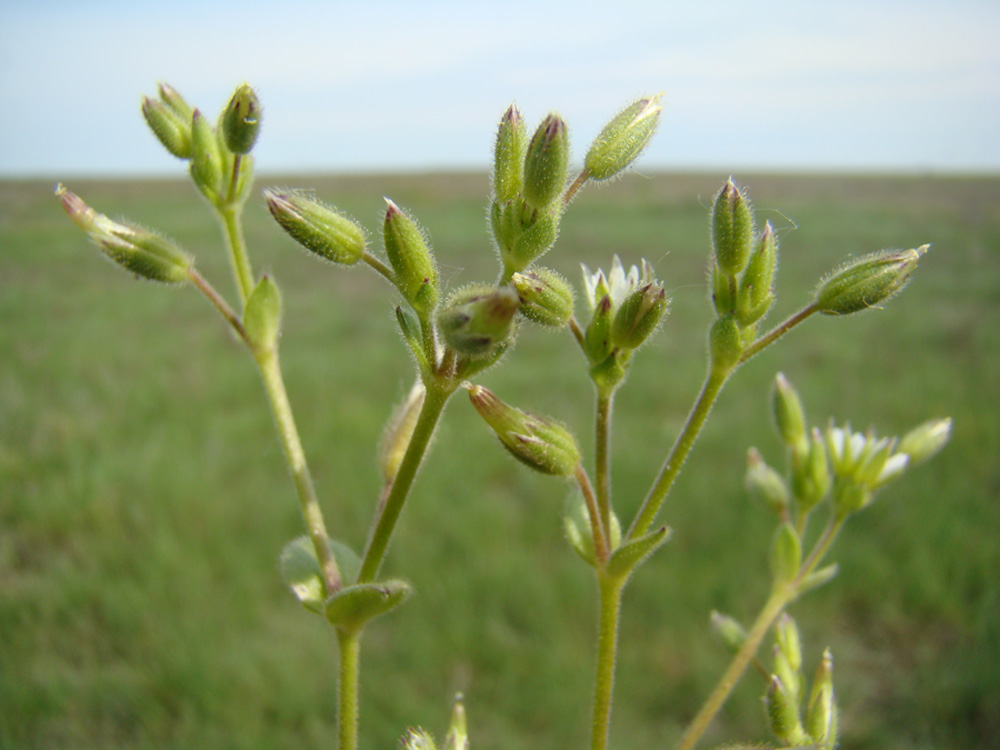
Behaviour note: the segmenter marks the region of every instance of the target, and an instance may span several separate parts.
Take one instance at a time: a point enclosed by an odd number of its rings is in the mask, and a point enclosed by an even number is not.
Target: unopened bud
[[[783,478],[775,470],[765,463],[759,452],[754,447],[748,450],[747,465],[746,486],[750,494],[765,504],[767,508],[781,517],[787,512],[790,496],[788,488]]]
[[[782,613],[775,625],[776,642],[783,655],[788,661],[790,668],[797,673],[800,669],[802,664],[801,641],[796,622],[786,613]]]
[[[494,151],[493,192],[495,201],[502,203],[511,202],[519,197],[522,189],[525,152],[527,142],[525,124],[516,106],[512,103],[500,121]]]
[[[404,750],[436,750],[436,745],[431,735],[421,728],[416,728],[410,727],[407,731],[406,735],[400,740],[400,747]]]
[[[714,322],[710,331],[709,340],[709,351],[713,369],[724,371],[733,369],[738,363],[744,347],[739,327],[732,317],[721,317]]]
[[[469,743],[466,716],[462,693],[456,695],[453,707],[449,728],[444,741],[444,750],[469,750]]]
[[[191,121],[182,119],[169,107],[164,102],[144,97],[142,104],[142,110],[145,120],[156,137],[165,148],[173,155],[182,159],[190,159],[193,152],[192,146]]]
[[[801,512],[808,512],[820,501],[824,498],[830,489],[831,481],[825,442],[819,430],[814,428],[808,442],[808,448],[804,454],[795,452],[792,459],[792,487]]]
[[[714,262],[710,267],[711,281],[712,302],[718,317],[732,316],[736,309],[738,287],[734,277],[724,274]]]
[[[746,267],[750,257],[753,238],[753,217],[748,200],[730,179],[716,195],[712,209],[712,237],[715,254],[715,261],[722,273],[728,276],[735,276]]]
[[[521,462],[542,473],[560,476],[569,476],[573,474],[580,462],[580,452],[574,437],[564,426],[552,419],[526,413],[507,404],[486,388],[476,385],[468,385],[469,395],[473,405],[510,453]]]
[[[663,287],[651,281],[633,292],[619,306],[612,323],[611,340],[614,347],[630,350],[638,348],[656,329],[669,307],[669,302]]]
[[[952,422],[951,418],[946,418],[927,422],[910,431],[902,437],[897,448],[897,452],[908,456],[911,464],[922,463],[937,454],[948,442],[951,436]]]
[[[710,626],[713,633],[731,653],[736,654],[747,640],[748,634],[744,627],[734,617],[713,610],[710,616]]]
[[[537,324],[553,327],[563,327],[573,315],[573,294],[572,289],[566,279],[554,271],[546,268],[537,267],[523,273],[513,273],[512,280],[520,299],[520,313]]]
[[[542,210],[549,207],[560,198],[565,187],[568,171],[569,147],[568,131],[565,122],[558,116],[551,114],[545,118],[536,131],[528,146],[525,158],[523,194],[526,201],[535,209]]]
[[[280,226],[295,240],[305,248],[325,259],[347,265],[356,263],[364,254],[366,243],[365,232],[359,224],[335,209],[325,205],[307,193],[299,191],[282,191],[267,189],[263,192],[270,213]]]
[[[69,216],[109,258],[136,275],[152,280],[169,283],[187,282],[194,259],[173,242],[149,230],[113,221],[88,206],[80,197],[69,191],[60,184],[55,190]]]
[[[662,94],[652,97],[642,98],[627,106],[604,127],[591,146],[585,158],[585,170],[591,179],[600,181],[610,178],[618,174],[633,162],[647,145],[658,125],[662,109],[659,103]]]
[[[815,302],[818,312],[829,315],[847,315],[875,306],[889,299],[903,289],[923,254],[929,249],[929,245],[924,245],[919,248],[901,251],[885,251],[870,255],[848,264],[826,278],[820,283]]]
[[[168,84],[161,82],[158,86],[158,91],[161,101],[166,105],[180,118],[184,121],[190,123],[193,115],[193,109],[175,89]]]
[[[782,523],[775,534],[771,547],[770,558],[770,564],[774,585],[778,587],[791,583],[797,577],[801,560],[801,546],[799,538],[794,528],[788,523]]]
[[[777,245],[771,225],[767,221],[740,282],[736,306],[738,321],[744,326],[753,324],[763,318],[775,300],[772,288],[777,252]]]
[[[827,649],[824,653],[814,677],[807,709],[805,728],[813,741],[820,744],[821,748],[833,748],[837,738],[837,715],[832,678],[833,663],[831,651]]]
[[[771,730],[780,740],[790,745],[805,745],[810,740],[805,734],[800,720],[798,706],[791,700],[786,688],[777,676],[772,676],[765,698],[765,704]]]
[[[215,204],[221,199],[225,169],[217,136],[209,122],[199,111],[195,109],[192,120],[192,153],[190,171],[192,178],[200,192]]]
[[[256,94],[248,84],[244,83],[234,93],[222,117],[222,130],[227,148],[234,154],[245,154],[250,152],[259,134],[261,122],[261,108],[259,100]]]
[[[456,291],[438,313],[438,325],[448,346],[463,356],[476,358],[488,356],[509,339],[513,330],[513,320],[520,303],[517,292],[508,286],[498,288],[481,285],[471,285]]]
[[[807,448],[804,412],[801,401],[797,393],[783,374],[779,372],[776,377],[772,394],[772,411],[778,433],[786,445],[790,446],[800,453],[804,453]]]
[[[267,274],[264,274],[248,298],[244,313],[243,326],[254,353],[258,358],[271,355],[276,350],[280,327],[282,308],[280,290]]]
[[[390,200],[386,199],[387,207],[383,227],[383,238],[388,259],[395,273],[395,283],[404,297],[419,314],[428,315],[438,302],[437,269],[427,241],[414,219],[404,212]]]

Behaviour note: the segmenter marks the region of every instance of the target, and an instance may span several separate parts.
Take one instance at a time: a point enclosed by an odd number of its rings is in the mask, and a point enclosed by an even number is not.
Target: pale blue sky
[[[993,0],[708,1],[498,2],[302,2],[295,0],[145,3],[140,0],[7,0],[0,17],[0,175],[178,174],[180,167],[154,140],[139,115],[139,99],[164,79],[213,116],[244,79],[257,88],[265,108],[263,132],[256,151],[259,171],[336,171],[488,167],[495,122],[513,99],[531,124],[555,109],[568,120],[577,161],[606,118],[635,96],[664,91],[665,120],[640,166],[647,168],[943,170],[1000,170],[1000,2]]]

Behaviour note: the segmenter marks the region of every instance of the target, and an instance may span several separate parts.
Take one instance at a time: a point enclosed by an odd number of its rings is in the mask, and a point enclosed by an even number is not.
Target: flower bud
[[[258,358],[271,355],[276,351],[280,327],[282,308],[280,290],[266,273],[261,278],[247,300],[243,318],[243,326],[254,353]]]
[[[709,348],[712,367],[718,370],[730,370],[737,365],[743,350],[743,344],[738,326],[732,317],[721,317],[714,322],[710,331],[709,340]]]
[[[193,265],[193,258],[168,239],[145,229],[113,221],[88,206],[83,200],[60,184],[55,191],[70,218],[81,227],[109,258],[138,276],[161,282],[176,283],[187,281],[189,272]]]
[[[777,676],[773,675],[764,699],[771,730],[782,742],[792,745],[806,745],[809,740],[804,734],[799,715],[798,706],[791,700],[786,688]]]
[[[378,462],[385,482],[389,483],[393,481],[411,440],[426,394],[426,390],[422,382],[418,381],[411,389],[405,401],[396,408],[383,433],[379,448]]]
[[[772,468],[766,464],[760,454],[754,447],[748,450],[747,465],[746,486],[751,495],[763,502],[769,509],[780,517],[787,513],[790,497],[788,488],[783,478]]]
[[[930,248],[928,244],[918,248],[902,251],[882,251],[849,263],[821,281],[816,297],[815,304],[819,312],[829,315],[847,315],[875,306],[889,299],[902,290],[922,255]]]
[[[775,625],[776,642],[781,652],[787,660],[792,671],[797,672],[801,669],[802,661],[800,636],[795,621],[786,613],[782,613]]]
[[[747,266],[750,256],[753,237],[753,218],[748,200],[730,179],[716,195],[712,209],[712,237],[716,264],[724,275],[735,276]]]
[[[585,169],[589,177],[594,180],[605,180],[618,174],[633,162],[647,145],[658,125],[662,109],[659,103],[662,94],[653,97],[641,98],[624,109],[603,128],[591,146],[585,158]]]
[[[403,296],[421,316],[429,314],[438,302],[437,270],[428,244],[416,222],[387,198],[387,207],[383,228],[384,245],[390,264],[395,272],[395,282]]]
[[[606,293],[598,299],[590,322],[585,332],[584,347],[589,360],[593,365],[602,362],[611,352],[612,304],[610,294]]]
[[[516,106],[512,103],[500,121],[494,151],[493,191],[495,202],[504,203],[516,200],[520,195],[523,183],[523,174],[526,144],[526,130],[524,122]]]
[[[912,430],[902,437],[897,448],[898,452],[909,456],[910,463],[914,465],[925,461],[937,454],[949,441],[951,434],[952,422],[950,418],[928,421]]]
[[[512,281],[520,299],[520,313],[537,324],[553,327],[563,327],[573,315],[573,291],[566,279],[554,271],[544,268],[538,267],[529,271],[513,274]]]
[[[365,233],[359,224],[333,208],[325,205],[307,193],[299,191],[282,191],[266,189],[264,196],[271,214],[280,226],[295,240],[305,248],[325,259],[347,265],[355,264],[364,254],[366,243]]]
[[[764,317],[774,301],[772,286],[777,254],[777,245],[771,225],[767,222],[740,282],[738,298],[736,303],[737,317],[740,324],[744,326],[752,324]]]
[[[467,727],[467,723],[462,694],[457,693],[453,707],[449,728],[444,741],[444,750],[469,750],[469,743]]]
[[[789,702],[797,707],[800,703],[802,677],[792,665],[780,646],[776,643],[772,648],[773,668],[772,674],[778,677],[781,682]]]
[[[525,158],[523,195],[528,204],[538,210],[546,209],[560,198],[565,187],[568,171],[569,147],[568,132],[565,122],[558,116],[550,114],[541,123],[529,143]]]
[[[792,487],[801,512],[808,512],[825,497],[830,488],[831,481],[824,439],[819,430],[814,428],[805,453],[794,452],[792,460]]]
[[[193,109],[175,89],[168,84],[161,82],[158,86],[158,91],[161,101],[175,113],[182,120],[190,123],[193,116]]]
[[[421,728],[416,728],[410,727],[400,741],[400,747],[404,750],[436,750],[436,745],[431,735]]]
[[[446,343],[455,351],[465,356],[475,358],[486,357],[495,352],[496,348],[508,340],[513,330],[513,318],[518,309],[520,302],[517,292],[508,286],[498,288],[481,285],[470,285],[455,292],[438,313],[438,324]]]
[[[837,712],[832,679],[833,659],[830,650],[826,649],[818,666],[814,677],[806,712],[805,729],[813,741],[823,748],[834,748],[838,732]]]
[[[734,618],[713,610],[710,617],[710,625],[713,633],[731,653],[736,654],[746,641],[748,634],[744,627]]]
[[[552,419],[526,413],[507,404],[486,388],[474,385],[467,385],[472,404],[492,429],[508,451],[521,462],[542,473],[560,476],[572,476],[580,462],[580,452],[574,437],[564,426]]]
[[[259,134],[261,122],[261,109],[259,100],[256,94],[248,84],[244,83],[234,93],[222,117],[222,131],[227,149],[235,154],[245,154],[250,152]]]
[[[189,159],[192,155],[192,144],[191,123],[190,119],[184,120],[169,107],[161,101],[143,97],[142,112],[147,123],[158,140],[173,155],[182,159]]]
[[[801,544],[795,529],[788,523],[782,523],[779,527],[773,540],[770,555],[770,565],[775,587],[791,583],[798,574],[801,561]]]
[[[776,377],[772,397],[772,409],[778,434],[786,444],[800,453],[804,453],[807,448],[804,411],[799,396],[783,374],[779,372]]]
[[[651,281],[633,292],[623,301],[615,314],[611,331],[611,340],[614,347],[629,350],[636,349],[653,333],[668,310],[669,302],[663,287]]]
[[[217,202],[221,199],[225,171],[222,156],[217,137],[211,125],[199,110],[195,110],[192,119],[192,154],[190,168],[191,176],[200,192],[213,202]]]

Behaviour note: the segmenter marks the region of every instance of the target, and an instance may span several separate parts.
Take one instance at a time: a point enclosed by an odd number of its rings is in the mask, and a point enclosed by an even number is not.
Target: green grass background
[[[105,261],[63,214],[47,183],[0,182],[0,748],[236,748],[333,747],[336,651],[330,630],[296,603],[279,581],[277,554],[301,529],[297,505],[253,363],[198,293],[134,280]],[[954,438],[944,454],[892,486],[848,525],[834,554],[842,569],[834,583],[795,604],[810,667],[832,646],[845,748],[988,748],[1000,737],[1000,207],[1000,178],[736,175],[780,234],[779,299],[772,322],[802,306],[819,277],[852,253],[933,243],[907,291],[884,308],[848,319],[813,319],[745,367],[725,391],[661,517],[676,530],[672,541],[638,573],[625,598],[612,741],[617,750],[669,748],[728,661],[705,627],[713,607],[750,620],[766,595],[766,552],[772,521],[742,490],[745,450],[756,444],[773,464],[782,458],[767,412],[770,382],[779,369],[799,388],[813,424],[835,418],[895,435],[930,417],[954,416]],[[385,573],[410,580],[417,593],[402,609],[369,627],[362,658],[362,747],[391,748],[409,723],[443,732],[453,691],[466,692],[473,748],[580,748],[587,743],[595,619],[594,581],[563,539],[560,522],[567,485],[531,473],[508,459],[459,393],[450,405],[391,548]],[[360,548],[379,489],[373,449],[392,406],[409,388],[413,370],[393,325],[391,290],[371,272],[321,265],[281,235],[256,196],[245,217],[256,269],[272,272],[286,294],[282,354],[287,384],[332,534]],[[631,176],[606,188],[589,187],[570,207],[558,245],[545,262],[577,282],[580,262],[607,267],[612,254],[653,261],[675,302],[655,343],[643,350],[617,403],[613,460],[616,505],[629,521],[672,441],[701,382],[710,306],[706,300],[707,206],[726,174]],[[470,174],[266,179],[260,183],[311,187],[376,230],[386,194],[416,213],[430,233],[448,286],[495,277],[495,260],[485,232],[486,176]],[[479,379],[510,402],[566,420],[591,451],[592,388],[570,336],[527,327],[508,361]],[[233,298],[218,229],[190,185],[179,182],[79,182],[69,185],[96,208],[162,229],[195,254],[203,273]],[[749,674],[712,728],[710,740],[767,739],[757,675]]]

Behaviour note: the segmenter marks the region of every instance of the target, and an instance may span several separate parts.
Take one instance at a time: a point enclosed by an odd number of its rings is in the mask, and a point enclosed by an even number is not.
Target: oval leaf
[[[357,632],[367,621],[390,611],[400,604],[408,597],[412,590],[408,583],[397,580],[390,580],[385,582],[358,584],[344,588],[329,598],[325,605],[325,613],[328,620],[337,627],[350,632]]]
[[[664,543],[670,537],[670,529],[665,526],[624,544],[616,550],[609,560],[607,566],[607,573],[614,577],[624,577],[628,575],[645,559]]]
[[[323,612],[325,601],[325,594],[321,571],[311,540],[308,536],[301,536],[287,544],[281,553],[280,560],[282,577],[298,600],[308,609],[319,614]],[[360,560],[350,548],[339,542],[331,540],[330,545],[344,581],[355,581],[360,569]]]

